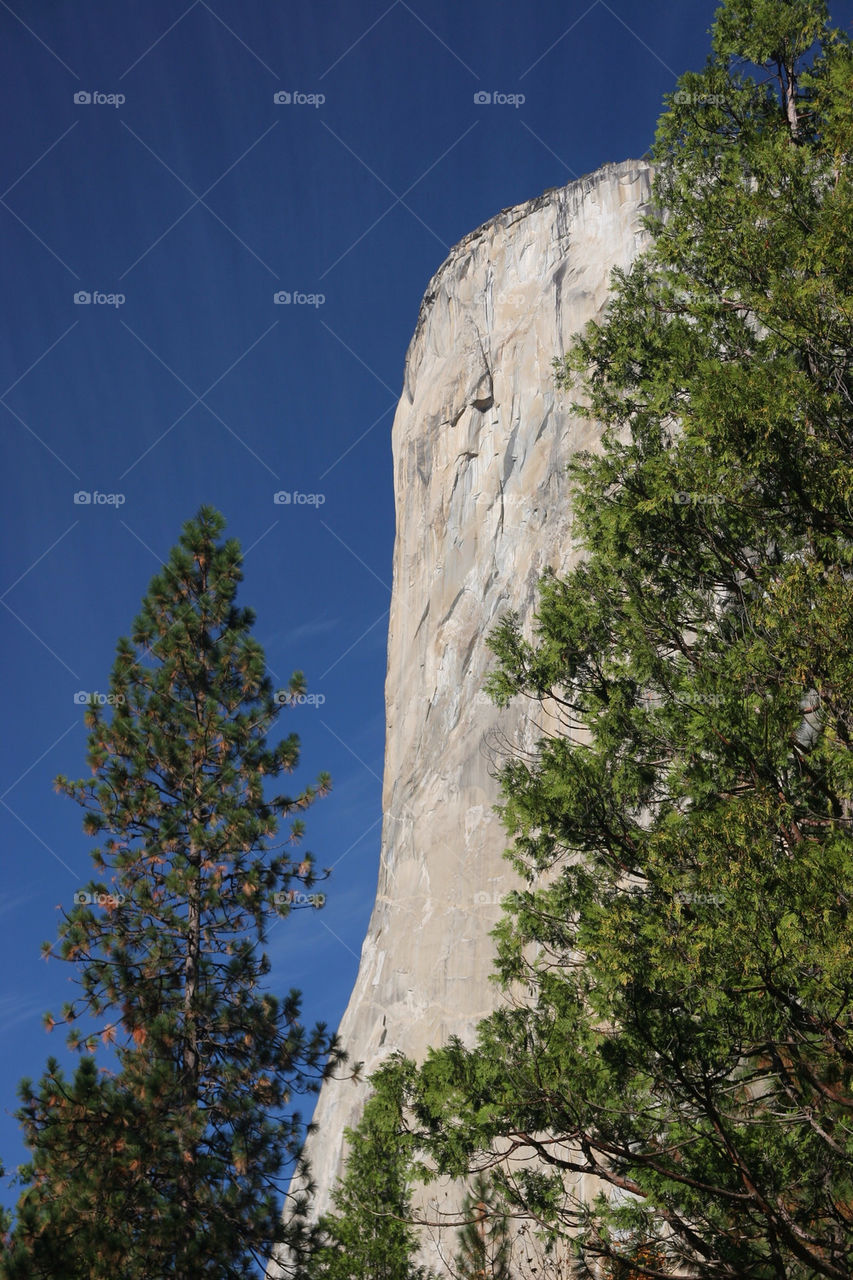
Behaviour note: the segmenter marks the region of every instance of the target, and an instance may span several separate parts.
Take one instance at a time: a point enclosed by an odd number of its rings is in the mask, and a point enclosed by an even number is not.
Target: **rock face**
[[[529,617],[544,568],[566,569],[573,555],[566,464],[574,452],[594,445],[595,431],[568,411],[567,398],[555,390],[551,360],[565,352],[571,336],[602,311],[613,267],[628,265],[646,240],[639,223],[650,197],[651,170],[644,162],[617,163],[498,215],[458,243],[429,284],[406,359],[404,389],[392,429],[397,521],[386,687],[387,730],[383,797],[384,819],[378,890],[354,988],[340,1028],[343,1044],[368,1075],[394,1049],[417,1059],[455,1033],[471,1043],[474,1025],[494,1007],[498,994],[489,979],[495,947],[489,933],[500,915],[500,898],[518,883],[502,855],[507,837],[492,808],[500,796],[493,775],[496,734],[514,744],[526,733],[521,707],[499,712],[481,690],[494,661],[484,640],[508,609]],[[357,1122],[366,1090],[349,1082],[326,1083],[314,1114],[320,1130],[308,1149],[317,1186],[316,1213],[325,1212],[342,1165],[343,1129]]]

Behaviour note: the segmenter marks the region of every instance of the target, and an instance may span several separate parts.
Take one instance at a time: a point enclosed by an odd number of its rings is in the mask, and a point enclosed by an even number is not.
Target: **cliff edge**
[[[499,798],[489,746],[497,734],[516,745],[525,730],[522,707],[498,712],[481,690],[494,661],[484,641],[504,612],[532,613],[538,579],[547,566],[564,571],[573,555],[566,464],[576,451],[595,446],[596,430],[569,412],[567,398],[555,389],[552,360],[565,352],[571,336],[603,311],[613,267],[627,267],[646,241],[639,221],[650,203],[651,168],[642,161],[606,165],[591,175],[500,213],[457,244],[428,285],[406,360],[403,393],[394,419],[392,439],[397,520],[388,646],[382,848],[377,893],[353,991],[339,1030],[352,1061],[364,1061],[366,1077],[395,1049],[417,1059],[455,1033],[470,1043],[476,1022],[493,1009],[499,993],[489,980],[495,947],[489,933],[500,915],[500,898],[518,883],[503,855],[507,837],[492,808]],[[365,1086],[329,1081],[319,1095],[308,1153],[317,1187],[315,1213],[324,1213],[343,1163],[343,1129],[358,1122]]]

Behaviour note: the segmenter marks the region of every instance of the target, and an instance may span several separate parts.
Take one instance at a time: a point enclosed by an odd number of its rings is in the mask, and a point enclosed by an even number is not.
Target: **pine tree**
[[[225,521],[214,509],[203,506],[148,589],[130,636],[119,640],[107,707],[87,707],[89,779],[74,782],[59,776],[56,787],[84,808],[84,831],[102,841],[92,854],[97,874],[62,917],[58,944],[43,947],[74,965],[81,992],[64,1010],[70,1046],[85,1055],[70,1081],[55,1058],[37,1087],[23,1081],[21,1118],[32,1155],[9,1246],[0,1259],[0,1275],[12,1280],[62,1276],[70,1280],[244,1278],[282,1236],[280,1190],[299,1152],[304,1126],[291,1105],[292,1094],[315,1089],[341,1056],[322,1024],[309,1033],[301,1026],[299,992],[278,999],[265,990],[267,921],[291,910],[288,884],[296,877],[308,887],[317,879],[312,859],[287,850],[304,832],[299,813],[330,786],[327,775],[295,795],[269,793],[268,784],[297,766],[300,745],[293,733],[273,747],[265,739],[279,712],[305,688],[298,672],[286,692],[274,692],[261,647],[250,634],[255,615],[234,603],[242,573],[239,543],[219,540]],[[100,1037],[109,1056],[99,1071],[93,1055]],[[281,818],[292,819],[287,841],[276,840]]]
[[[458,1280],[510,1280],[511,1273],[512,1245],[507,1216],[496,1204],[496,1195],[486,1175],[481,1172],[474,1177],[463,1201],[462,1212],[468,1221],[459,1229],[455,1269]]]
[[[491,685],[499,703],[526,696],[545,731],[533,756],[508,761],[501,777],[512,858],[530,887],[513,895],[498,931],[499,975],[513,1001],[482,1024],[474,1053],[456,1042],[431,1054],[410,1093],[423,1143],[443,1172],[459,1176],[496,1144],[513,1152],[515,1206],[577,1249],[579,1274],[753,1280],[840,1280],[853,1274],[853,316],[853,60],[849,40],[829,29],[821,0],[729,0],[718,12],[708,66],[682,77],[658,129],[652,247],[629,272],[617,273],[607,315],[588,329],[559,370],[561,384],[584,393],[578,410],[606,427],[601,450],[573,466],[575,533],[586,557],[567,577],[544,580],[534,628],[508,618],[492,639],[501,666]],[[584,1201],[576,1179],[584,1174],[600,1179],[602,1195]]]
[[[305,1275],[305,1280],[430,1280],[427,1271],[414,1263],[419,1243],[411,1222],[410,1186],[414,1179],[411,1161],[411,1143],[403,1131],[401,1108],[404,1084],[395,1061],[371,1075],[372,1094],[355,1129],[346,1131],[348,1154],[344,1174],[333,1194],[335,1212],[325,1216],[319,1223],[319,1241]]]

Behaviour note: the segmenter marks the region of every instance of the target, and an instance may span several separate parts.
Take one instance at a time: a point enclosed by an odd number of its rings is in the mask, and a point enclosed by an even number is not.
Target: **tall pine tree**
[[[23,1081],[21,1118],[32,1155],[12,1234],[0,1261],[0,1274],[10,1280],[62,1276],[70,1280],[244,1279],[283,1237],[281,1191],[300,1149],[304,1126],[290,1103],[294,1092],[316,1089],[342,1055],[321,1024],[309,1033],[301,1025],[298,991],[279,999],[265,990],[267,921],[288,914],[294,877],[307,888],[316,880],[312,859],[289,851],[304,829],[298,814],[329,788],[328,776],[295,794],[271,793],[269,784],[298,763],[298,739],[292,734],[271,747],[266,736],[281,710],[305,688],[298,672],[284,695],[273,690],[261,647],[251,635],[254,614],[234,603],[242,573],[239,543],[220,540],[225,520],[212,508],[201,507],[149,588],[129,638],[120,639],[110,682],[109,708],[87,707],[89,779],[55,783],[85,809],[84,830],[101,842],[93,854],[96,876],[80,893],[60,924],[58,952],[76,968],[81,993],[64,1011],[70,1045],[86,1055],[70,1080],[53,1058],[37,1088]],[[99,1037],[110,1050],[108,1065],[98,1070],[93,1056]],[[291,820],[286,840],[278,835],[283,818]]]
[[[349,1147],[345,1170],[333,1194],[334,1211],[319,1221],[313,1254],[305,1272],[297,1280],[432,1280],[428,1271],[414,1262],[419,1248],[418,1236],[410,1222],[412,1181],[411,1142],[401,1135],[402,1123],[401,1111],[404,1083],[398,1073],[397,1058],[375,1071],[370,1080],[373,1092],[355,1129],[345,1131]]]
[[[456,1280],[511,1280],[512,1242],[507,1215],[502,1209],[493,1187],[485,1173],[479,1172],[473,1179],[463,1201],[462,1213],[467,1220],[458,1232],[458,1245],[454,1268]]]

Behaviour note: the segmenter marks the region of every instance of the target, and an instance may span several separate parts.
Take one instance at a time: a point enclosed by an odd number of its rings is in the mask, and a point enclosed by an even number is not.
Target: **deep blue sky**
[[[45,1035],[40,1015],[69,997],[66,966],[39,961],[39,942],[56,935],[57,910],[91,874],[79,809],[51,789],[55,774],[84,774],[85,731],[76,691],[106,691],[116,638],[127,631],[150,579],[200,502],[219,506],[247,553],[241,601],[258,611],[257,634],[281,682],[297,667],[326,702],[288,713],[280,724],[303,738],[302,782],[331,770],[334,792],[308,813],[307,848],[333,869],[325,911],[297,914],[272,932],[273,986],[304,989],[306,1018],[337,1024],[351,988],[376,885],[381,818],[385,654],[394,522],[390,430],[405,354],[426,284],[454,242],[495,213],[610,162],[640,156],[649,148],[664,94],[682,71],[703,65],[715,0],[327,0],[121,0],[0,0],[2,136],[0,409],[6,450],[2,478],[6,533],[0,600],[5,672],[2,803],[0,1155],[11,1166],[23,1157],[12,1111],[19,1077],[38,1075],[63,1034]],[[276,491],[323,495],[323,504],[275,505]],[[123,304],[74,304],[79,291],[124,296]],[[481,91],[526,97],[522,106],[474,102]],[[324,296],[322,304],[274,304],[278,292]],[[74,504],[78,491],[123,496],[123,503]],[[80,94],[124,95],[122,103],[74,102]],[[294,101],[296,93],[326,96],[321,105]],[[849,22],[850,4],[839,4],[835,19]]]

